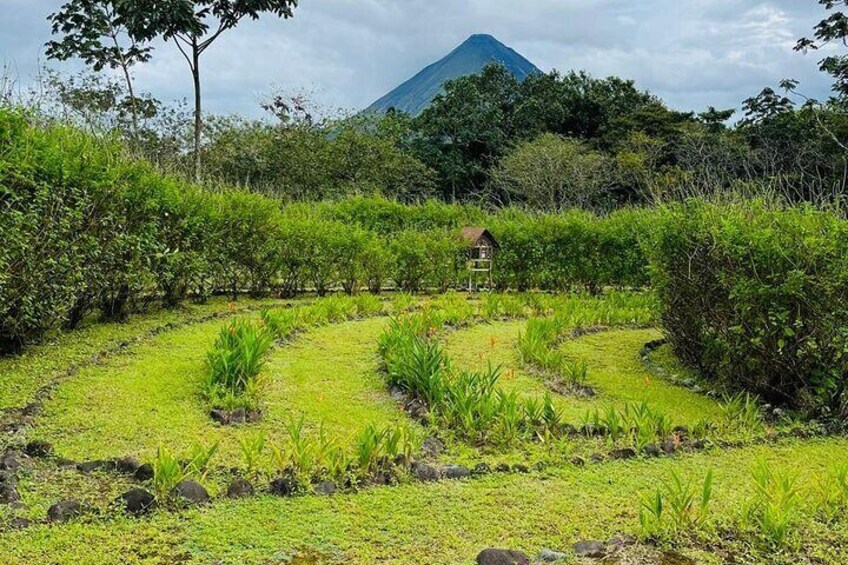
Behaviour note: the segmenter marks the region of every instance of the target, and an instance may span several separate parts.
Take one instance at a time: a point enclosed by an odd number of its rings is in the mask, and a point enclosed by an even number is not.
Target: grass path
[[[589,383],[599,395],[588,399],[557,397],[566,419],[578,423],[587,410],[612,405],[621,407],[628,402],[640,402],[644,400],[670,415],[676,424],[692,424],[702,417],[718,417],[718,406],[714,401],[706,397],[656,379],[644,365],[639,357],[639,351],[645,343],[661,336],[656,329],[615,329],[567,341],[559,347],[572,359],[585,361],[588,365]],[[501,386],[527,395],[542,396],[549,390],[539,378],[522,369],[517,350],[518,335],[525,327],[523,320],[477,325],[471,328],[448,335],[446,342],[447,352],[456,365],[467,370],[482,369],[489,362],[503,367]]]
[[[223,464],[239,461],[238,439],[262,429],[271,441],[282,436],[284,423],[293,415],[303,412],[312,427],[323,419],[331,433],[354,434],[370,423],[381,424],[403,420],[405,416],[387,396],[377,370],[376,341],[386,319],[372,319],[334,325],[309,331],[292,344],[277,348],[265,370],[270,382],[267,393],[266,415],[258,425],[224,428],[212,423],[200,394],[206,352],[221,326],[220,320],[204,323],[164,334],[103,366],[89,367],[62,385],[37,421],[31,436],[52,442],[60,455],[75,459],[95,459],[132,454],[148,460],[161,444],[178,453],[198,442],[208,445],[216,440],[221,444],[217,460]]]
[[[637,532],[636,510],[640,493],[653,488],[674,469],[686,476],[701,478],[708,467],[715,470],[715,489],[711,515],[723,523],[735,516],[752,490],[748,474],[751,462],[763,456],[776,468],[798,474],[802,487],[836,460],[848,460],[848,439],[791,441],[775,446],[755,446],[738,450],[697,454],[686,457],[611,463],[583,468],[567,467],[546,474],[492,475],[481,480],[370,489],[354,495],[284,499],[263,496],[241,501],[220,500],[209,508],[180,514],[158,514],[148,520],[117,519],[55,526],[42,526],[0,535],[0,551],[5,563],[35,565],[51,563],[103,564],[145,563],[252,564],[283,563],[297,551],[313,557],[293,563],[471,564],[478,550],[490,546],[518,548],[534,556],[544,547],[565,549],[580,539],[606,539],[616,534]],[[841,563],[848,559],[848,533],[845,522],[828,527],[813,522],[794,535],[805,538],[808,547],[795,553],[771,554],[764,548],[751,562],[792,563],[808,553],[824,563]],[[703,563],[716,563],[718,559],[682,549]]]
[[[21,407],[31,400],[38,388],[47,383],[55,376],[75,364],[80,364],[104,350],[168,324],[182,323],[229,310],[229,302],[224,298],[215,298],[202,305],[186,303],[179,308],[135,315],[126,323],[92,323],[80,329],[69,332],[58,332],[43,344],[29,347],[20,355],[0,357],[0,410]],[[262,301],[243,299],[235,303],[239,309],[264,305],[280,304],[279,300],[268,300]]]

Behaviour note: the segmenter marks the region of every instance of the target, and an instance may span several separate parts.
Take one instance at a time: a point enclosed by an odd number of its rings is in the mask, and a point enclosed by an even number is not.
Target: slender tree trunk
[[[202,101],[199,60],[200,56],[197,39],[193,37],[192,44],[192,55],[193,59],[192,72],[194,84],[195,100],[194,146],[194,174],[196,183],[201,181],[201,141],[203,128],[202,113]]]
[[[139,140],[138,115],[137,101],[134,92],[133,82],[128,67],[123,62],[121,65],[127,85],[130,101],[130,105],[132,124],[132,129],[133,141],[137,144]]]

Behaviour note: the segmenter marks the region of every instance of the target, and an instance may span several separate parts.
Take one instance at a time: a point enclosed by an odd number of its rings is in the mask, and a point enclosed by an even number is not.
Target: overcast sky
[[[816,70],[816,56],[792,52],[795,39],[808,34],[824,13],[815,0],[302,0],[293,20],[281,21],[268,17],[227,32],[203,57],[203,82],[208,111],[259,115],[257,102],[275,87],[287,92],[310,91],[324,108],[361,109],[449,51],[473,33],[490,33],[531,60],[542,70],[585,70],[598,77],[613,75],[635,79],[638,85],[664,98],[673,108],[701,110],[707,106],[738,107],[742,100],[787,77],[800,79],[803,92],[820,98],[828,96],[828,80]],[[61,5],[61,0],[0,0],[0,58],[24,84],[31,80],[43,59],[43,44],[51,37],[46,17]],[[186,64],[172,45],[161,45],[151,62],[135,70],[139,88],[166,102],[191,96],[191,85]],[[59,69],[73,70],[72,63],[51,63]]]

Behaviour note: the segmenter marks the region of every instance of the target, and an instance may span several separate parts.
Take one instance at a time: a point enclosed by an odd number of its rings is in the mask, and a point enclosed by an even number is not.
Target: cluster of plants
[[[389,386],[397,387],[426,407],[428,423],[448,430],[464,440],[476,444],[510,445],[516,440],[541,436],[561,436],[566,430],[562,415],[549,395],[542,401],[524,399],[515,392],[507,392],[497,387],[501,374],[500,368],[492,367],[477,372],[458,370],[453,367],[437,338],[437,329],[432,319],[422,313],[393,319],[388,329],[381,335],[379,347],[385,366]]]
[[[228,323],[221,329],[218,337],[212,348],[207,354],[207,374],[203,387],[205,397],[213,407],[229,410],[240,408],[251,410],[258,409],[264,380],[260,374],[273,344],[273,338],[265,325],[251,320],[240,319]]]
[[[710,506],[714,493],[713,471],[709,469],[702,481],[683,477],[675,471],[656,489],[643,494],[639,506],[639,519],[642,538],[665,543],[676,541],[680,536],[705,537],[717,532],[724,538],[752,541],[771,551],[779,550],[798,543],[798,535],[803,524],[816,520],[828,524],[843,520],[848,506],[848,468],[840,463],[822,474],[811,475],[808,481],[801,482],[798,475],[777,468],[763,458],[753,464],[749,472],[750,488],[736,515],[722,522],[710,515]]]
[[[756,202],[716,205],[695,201],[662,209],[655,217],[649,252],[654,287],[660,303],[662,324],[677,356],[717,386],[748,391],[772,403],[784,404],[837,420],[848,414],[848,358],[845,354],[848,337],[848,248],[845,244],[848,223],[834,212],[810,208],[787,208]]]
[[[646,401],[639,403],[627,403],[621,410],[613,406],[587,411],[584,415],[579,429],[584,434],[588,436],[602,435],[613,445],[625,442],[634,446],[637,452],[642,452],[647,446],[668,438],[672,435],[673,427],[671,420],[667,415],[651,406]]]
[[[380,428],[370,424],[353,437],[350,445],[345,445],[330,437],[321,423],[313,430],[302,415],[285,422],[283,439],[275,443],[263,431],[240,438],[241,465],[240,470],[247,479],[254,481],[265,479],[285,479],[290,486],[290,494],[310,491],[312,486],[322,481],[331,481],[341,487],[367,483],[375,480],[396,481],[401,480],[411,464],[414,455],[421,448],[421,437],[411,426],[391,426]],[[218,450],[218,443],[207,447],[197,444],[181,457],[160,446],[154,461],[152,485],[157,500],[166,505],[175,503],[175,489],[181,481],[192,480],[202,484],[213,480],[211,463]]]

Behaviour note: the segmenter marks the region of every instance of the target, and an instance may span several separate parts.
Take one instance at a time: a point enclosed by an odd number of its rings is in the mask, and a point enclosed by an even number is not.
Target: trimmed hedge
[[[120,320],[157,299],[172,307],[188,297],[202,299],[214,293],[293,296],[307,289],[323,294],[339,287],[352,294],[364,288],[377,292],[388,285],[410,291],[429,289],[443,291],[465,281],[464,245],[458,230],[467,225],[488,227],[502,244],[493,275],[499,289],[599,289],[605,286],[642,286],[647,284],[646,261],[638,244],[647,211],[623,211],[602,219],[579,211],[556,216],[537,216],[513,209],[491,215],[474,206],[427,202],[412,207],[380,198],[356,198],[330,203],[281,205],[267,197],[235,190],[211,193],[175,177],[161,176],[151,165],[127,157],[117,142],[96,138],[67,127],[42,124],[23,112],[0,108],[0,330],[0,352],[7,352],[38,339],[60,324],[73,328],[95,311],[103,318]]]
[[[846,388],[848,377],[848,223],[831,213],[808,208],[774,209],[757,202],[721,206],[695,202],[663,209],[654,219],[653,233],[646,248],[650,258],[654,287],[661,303],[661,320],[678,356],[706,376],[729,388],[752,391],[767,400],[835,416],[846,416]]]

